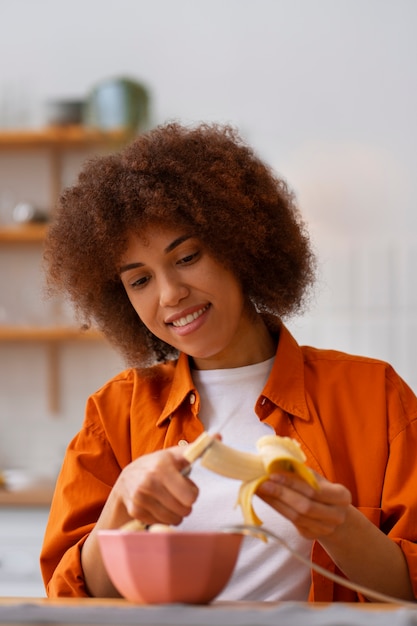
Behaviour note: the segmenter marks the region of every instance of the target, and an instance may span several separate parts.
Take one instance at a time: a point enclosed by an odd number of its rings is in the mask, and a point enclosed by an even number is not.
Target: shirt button
[[[183,447],[188,445],[188,441],[184,439],[180,439],[178,443],[178,447],[179,446]]]
[[[190,404],[193,405],[195,403],[196,399],[196,397],[194,393],[191,393],[189,399]]]

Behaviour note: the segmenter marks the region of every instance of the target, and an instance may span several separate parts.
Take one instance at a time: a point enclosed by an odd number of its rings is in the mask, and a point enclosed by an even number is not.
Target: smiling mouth
[[[206,306],[193,313],[180,318],[179,319],[172,322],[173,327],[183,327],[189,324],[201,316],[209,307],[209,305]]]

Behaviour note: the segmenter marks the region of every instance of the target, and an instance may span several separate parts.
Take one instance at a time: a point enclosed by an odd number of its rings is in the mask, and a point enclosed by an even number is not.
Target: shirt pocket
[[[366,507],[358,506],[357,509],[371,522],[377,527],[380,528],[380,525],[382,510],[381,508],[373,507]]]

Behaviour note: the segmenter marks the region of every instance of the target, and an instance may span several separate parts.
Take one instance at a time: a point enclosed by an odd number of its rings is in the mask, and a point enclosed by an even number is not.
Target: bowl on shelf
[[[241,533],[215,532],[204,531],[198,532],[188,532],[176,530],[169,532],[130,531],[120,530],[99,530],[98,538],[103,561],[110,579],[121,595],[129,601],[144,604],[164,604],[171,603],[204,604],[210,603],[224,589],[234,570],[243,536]]]
[[[59,126],[57,127],[76,125],[81,125],[83,122],[84,111],[86,106],[85,101],[81,100],[56,99],[54,100],[49,100],[46,104],[46,120],[48,126]]]

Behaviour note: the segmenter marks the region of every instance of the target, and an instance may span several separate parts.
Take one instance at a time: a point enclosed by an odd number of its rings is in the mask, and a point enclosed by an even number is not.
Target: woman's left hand
[[[314,489],[297,476],[274,474],[258,487],[256,494],[278,512],[292,522],[303,537],[319,542],[346,577],[360,585],[389,596],[415,601],[414,594],[406,559],[399,545],[393,541],[351,504],[351,492],[342,485],[330,482],[317,474],[318,490]]]
[[[352,499],[350,491],[341,484],[332,483],[317,474],[317,479],[319,486],[318,490],[314,489],[299,477],[285,474],[271,474],[269,478],[258,487],[256,494],[278,512],[292,522],[303,537],[310,539],[319,539],[329,536],[342,526],[346,519]]]

